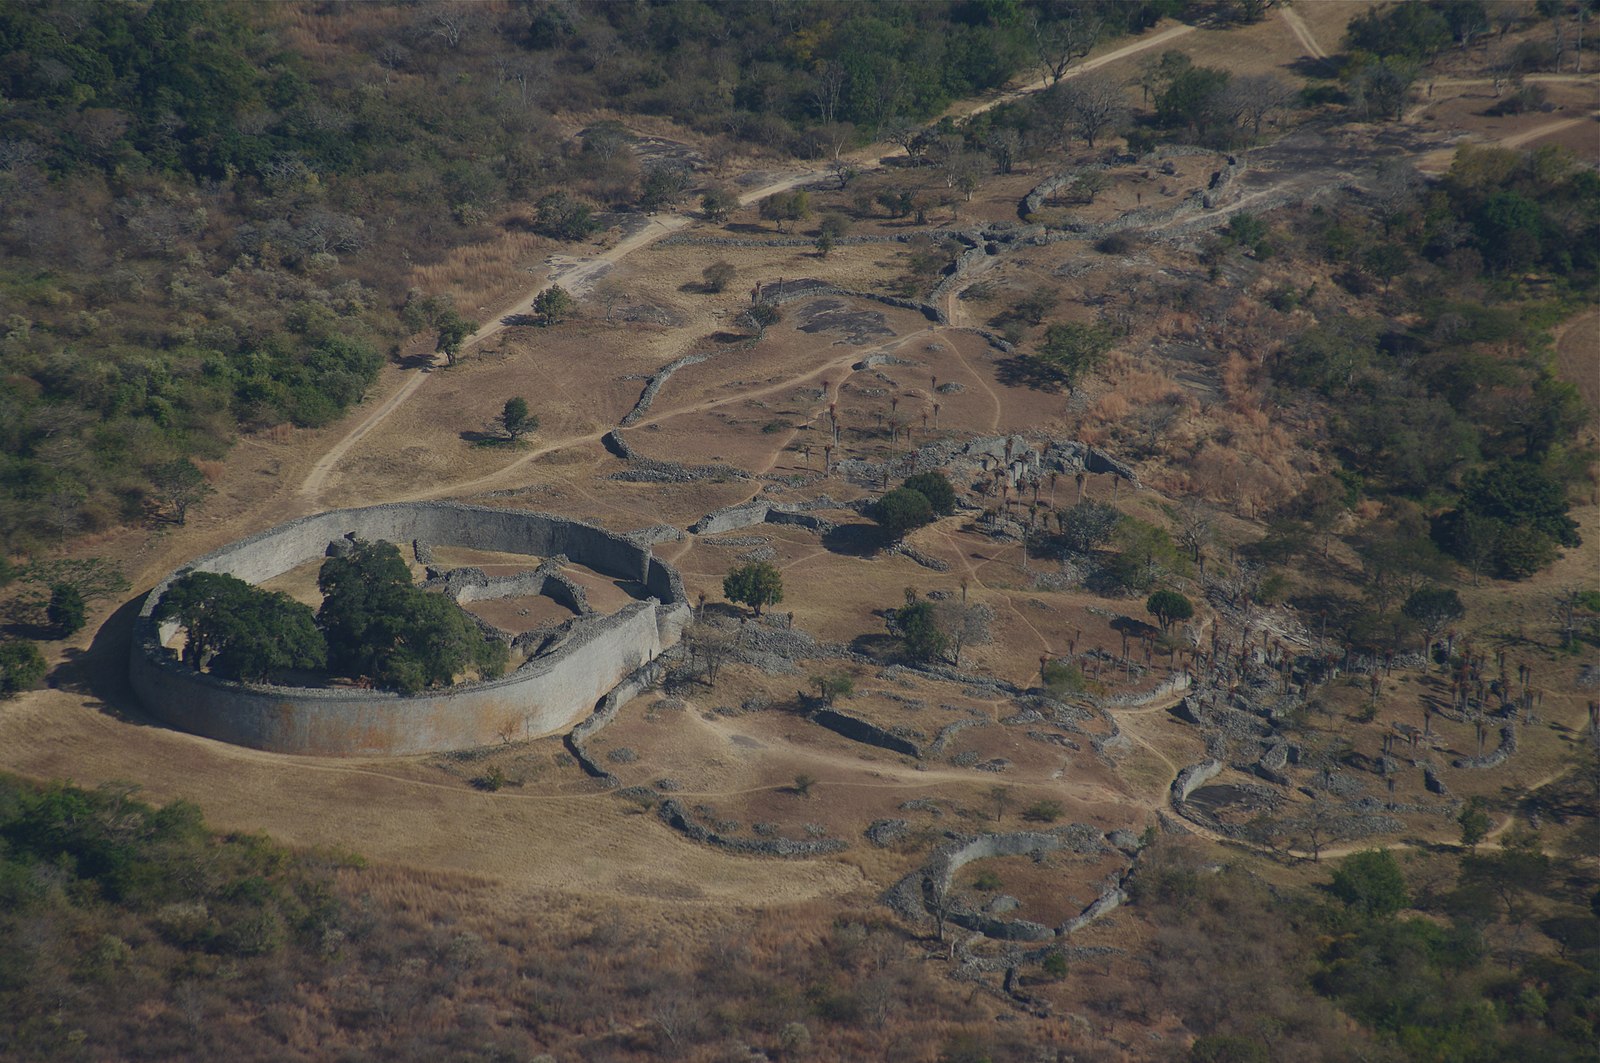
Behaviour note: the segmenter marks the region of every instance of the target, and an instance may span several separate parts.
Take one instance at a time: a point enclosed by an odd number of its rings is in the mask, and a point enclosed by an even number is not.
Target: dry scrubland
[[[1542,843],[1594,888],[1593,810],[1563,817],[1541,788],[1568,786],[1591,690],[1576,681],[1595,651],[1558,654],[1547,602],[1556,588],[1593,582],[1600,515],[1592,504],[1572,511],[1590,542],[1529,581],[1461,580],[1468,617],[1457,637],[1535,670],[1536,709],[1509,761],[1485,770],[1450,768],[1486,748],[1469,717],[1451,714],[1451,674],[1418,661],[1327,680],[1294,737],[1305,757],[1276,788],[1231,765],[1194,795],[1212,819],[1180,820],[1168,790],[1182,768],[1240,749],[1179,717],[1168,681],[1181,659],[1122,634],[1148,621],[1142,596],[1105,596],[1058,574],[1055,558],[980,519],[986,509],[1029,524],[1028,489],[1001,499],[957,482],[967,507],[911,534],[907,543],[944,570],[880,550],[874,525],[849,504],[881,492],[869,475],[824,474],[832,408],[842,429],[830,461],[880,462],[934,442],[1004,434],[1092,443],[1135,466],[1143,486],[1063,475],[1038,487],[1045,515],[1085,496],[1177,533],[1196,508],[1209,520],[1212,564],[1225,571],[1265,530],[1270,513],[1331,467],[1315,412],[1276,405],[1268,361],[1309,310],[1272,311],[1263,299],[1284,285],[1322,287],[1325,314],[1371,308],[1301,256],[1196,255],[1212,229],[1249,212],[1290,245],[1308,212],[1368,179],[1378,157],[1444,158],[1463,141],[1564,145],[1597,163],[1594,127],[1594,81],[1550,83],[1551,112],[1486,118],[1487,90],[1442,72],[1400,125],[1344,125],[1244,153],[1250,167],[1210,211],[1154,222],[1121,251],[1069,239],[987,257],[939,303],[951,324],[863,298],[815,295],[783,303],[782,320],[745,348],[750,285],[809,279],[880,293],[908,274],[922,299],[949,255],[919,277],[909,233],[1017,222],[1017,201],[1063,161],[1040,158],[914,220],[857,210],[855,193],[900,179],[893,151],[863,153],[864,173],[843,192],[813,174],[813,210],[855,214],[849,242],[824,257],[809,246],[779,247],[751,205],[719,225],[694,218],[680,233],[729,238],[728,247],[662,240],[617,257],[578,287],[581,314],[555,328],[506,327],[450,368],[389,367],[369,401],[329,428],[246,437],[214,478],[218,493],[181,529],[110,534],[84,548],[123,559],[137,591],[186,558],[306,511],[443,496],[558,512],[620,530],[676,525],[752,497],[795,504],[830,496],[828,533],[769,523],[656,545],[705,604],[702,629],[788,631],[722,601],[722,576],[746,558],[768,559],[782,572],[791,623],[823,650],[728,659],[711,682],[686,658],[667,687],[637,696],[587,748],[624,788],[621,796],[585,775],[558,739],[410,760],[336,761],[257,754],[147,725],[119,677],[133,604],[122,604],[66,650],[51,685],[0,708],[0,768],[38,779],[136,783],[150,801],[193,800],[216,828],[362,854],[371,866],[337,871],[338,889],[390,914],[392,941],[356,941],[331,970],[283,993],[285,1020],[240,1002],[239,1023],[270,1022],[287,1058],[379,1049],[381,1038],[338,1016],[420,1014],[431,1025],[565,1058],[713,1057],[716,1026],[762,1029],[772,1055],[800,1058],[791,1023],[804,1022],[821,1058],[931,1059],[971,1042],[1004,1059],[1029,1042],[1087,1060],[1180,1057],[1193,1033],[1226,1027],[1215,998],[1232,993],[1275,1003],[1287,1053],[1359,1038],[1323,1001],[1296,999],[1273,978],[1296,963],[1267,910],[1266,888],[1326,882],[1304,835],[1225,836],[1267,809],[1287,821],[1322,801],[1308,787],[1324,764],[1398,809],[1378,826],[1314,838],[1322,857],[1395,846],[1419,892],[1448,875],[1460,801],[1485,798],[1500,836],[1543,814]],[[1140,859],[1150,882],[1196,881],[1202,867],[1231,866],[1196,902],[1147,886],[1136,904],[1060,939],[1071,974],[1060,980],[1006,941],[899,922],[878,898],[948,837],[1070,824],[1160,838]],[[1109,849],[974,861],[955,874],[954,891],[977,909],[1004,893],[1020,903],[1009,916],[1055,927],[1078,915],[1129,867],[1129,857]],[[519,305],[531,270],[552,274],[620,239],[614,231],[589,248],[511,234],[416,271],[413,282],[469,308]],[[1124,321],[1108,361],[1070,394],[1029,374],[1034,329],[1009,353],[974,331],[1038,288],[1055,294],[1051,321]],[[1314,67],[1295,24],[1330,53],[1359,3],[1301,3],[1254,26],[1189,32],[1170,45],[1239,74]],[[979,682],[886,666],[899,652],[884,623],[909,589],[967,599],[992,611],[991,638],[964,650],[959,667]],[[1110,187],[1071,215],[1092,224],[1201,193],[1223,157],[1209,153],[1109,165]],[[1242,614],[1188,571],[1195,646],[1255,640],[1321,652],[1312,617],[1269,603]],[[660,365],[702,349],[720,353],[675,374],[625,436],[638,455],[666,462],[728,465],[754,475],[647,484],[612,478],[631,467],[601,446]],[[648,806],[669,797],[722,836],[847,841],[842,852],[791,860],[746,855],[682,838]],[[916,743],[920,758],[853,740],[815,723],[814,676],[837,673],[854,683],[834,707]],[[1600,349],[1593,311],[1564,323],[1554,346],[1558,370],[1595,407]],[[1417,728],[1449,794],[1432,793],[1409,765],[1388,792],[1374,770],[1398,726]],[[525,395],[543,423],[520,447],[474,447],[470,440],[512,395]],[[1077,662],[1087,685],[1063,700],[1078,716],[1028,708],[1043,657]],[[1307,554],[1295,584],[1354,587],[1360,563],[1340,542]],[[475,605],[493,623],[534,626],[560,611],[545,600]],[[348,997],[391,962],[427,973],[356,1005]],[[539,559],[441,551],[440,563],[510,573]],[[162,1030],[206,1027],[224,1005],[207,996],[190,1016],[155,1016]],[[602,577],[571,571],[606,611],[627,599]],[[702,291],[702,269],[721,258],[737,270],[724,294]],[[314,603],[314,570],[280,576],[273,586]],[[874,821],[906,821],[884,845],[862,837]],[[404,387],[416,389],[381,420],[372,415]],[[317,459],[362,432],[325,473]],[[910,428],[893,441],[882,423],[897,414]],[[1104,66],[1132,78],[1138,55]],[[1496,946],[1520,932],[1496,923]],[[692,992],[665,974],[694,973]]]

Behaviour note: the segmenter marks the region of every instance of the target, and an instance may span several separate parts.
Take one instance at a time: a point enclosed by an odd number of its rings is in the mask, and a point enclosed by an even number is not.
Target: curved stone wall
[[[676,642],[692,615],[678,572],[629,539],[588,524],[553,515],[444,502],[424,502],[331,511],[293,521],[226,546],[169,575],[147,595],[136,623],[130,657],[130,680],[151,715],[182,730],[272,752],[338,756],[399,755],[467,748],[564,731],[593,711],[596,703],[628,676]],[[157,624],[152,613],[170,582],[189,571],[224,572],[256,584],[323,556],[329,543],[350,534],[365,540],[410,541],[547,557],[558,554],[613,578],[642,584],[650,599],[631,603],[613,615],[578,618],[561,644],[501,678],[407,696],[375,690],[289,687],[239,683],[191,670],[163,645],[177,626]]]

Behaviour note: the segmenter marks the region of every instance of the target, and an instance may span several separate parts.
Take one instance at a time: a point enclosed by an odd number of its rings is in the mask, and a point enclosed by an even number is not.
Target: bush
[[[1022,818],[1028,822],[1043,823],[1053,823],[1061,819],[1065,812],[1065,808],[1060,802],[1052,800],[1044,800],[1034,804],[1023,810]]]
[[[1042,669],[1042,678],[1046,687],[1053,693],[1060,695],[1081,692],[1086,689],[1086,682],[1082,670],[1078,665],[1062,660],[1051,660]]]
[[[27,641],[0,641],[0,698],[7,698],[21,692],[35,688],[43,678],[47,670],[46,662],[35,644]]]
[[[724,292],[736,273],[736,269],[732,264],[724,260],[720,260],[704,268],[702,275],[705,291],[714,294]]]
[[[82,594],[71,584],[57,584],[52,587],[46,611],[47,619],[59,638],[69,637],[82,629],[86,623],[86,605]]]

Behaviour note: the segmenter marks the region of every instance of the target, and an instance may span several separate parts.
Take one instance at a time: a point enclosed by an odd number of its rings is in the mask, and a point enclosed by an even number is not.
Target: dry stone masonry
[[[447,751],[566,731],[620,685],[638,681],[641,670],[677,642],[692,614],[679,574],[638,541],[583,522],[547,514],[444,502],[423,502],[330,511],[281,525],[208,554],[162,580],[147,596],[136,622],[130,657],[130,681],[149,712],[162,721],[199,735],[273,752],[339,756],[396,755]],[[154,608],[171,582],[189,571],[224,572],[257,584],[325,555],[330,543],[352,538],[414,544],[416,557],[431,557],[431,548],[446,545],[551,558],[561,555],[610,577],[642,586],[644,597],[605,617],[590,613],[579,588],[549,567],[500,581],[461,570],[440,578],[460,600],[549,590],[580,614],[521,666],[503,677],[409,696],[367,689],[291,687],[234,682],[186,668],[166,646],[177,626],[155,621]]]

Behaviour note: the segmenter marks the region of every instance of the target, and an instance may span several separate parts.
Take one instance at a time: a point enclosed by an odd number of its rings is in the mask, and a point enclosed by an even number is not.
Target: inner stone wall
[[[592,525],[552,515],[442,502],[427,502],[332,511],[303,518],[231,544],[168,576],[147,595],[135,625],[129,678],[149,713],[174,727],[220,740],[274,752],[342,756],[397,755],[453,750],[567,731],[619,682],[676,642],[691,616],[678,573],[637,543]],[[500,678],[407,696],[375,690],[288,687],[238,683],[191,670],[163,645],[177,625],[158,625],[152,613],[169,583],[190,570],[227,573],[256,584],[324,555],[329,542],[352,533],[362,540],[414,541],[547,557],[558,553],[612,578],[642,584],[652,598],[630,604],[611,616],[580,619],[560,646]]]

